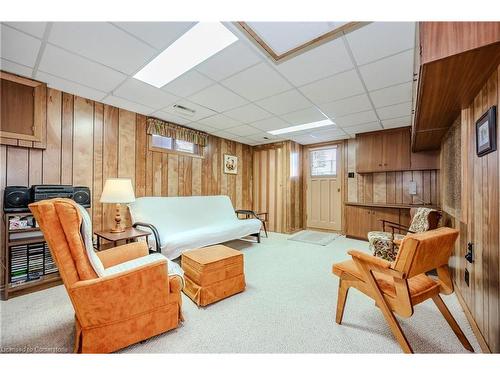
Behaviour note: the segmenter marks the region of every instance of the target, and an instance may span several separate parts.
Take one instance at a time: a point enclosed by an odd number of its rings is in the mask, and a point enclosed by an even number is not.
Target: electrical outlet
[[[467,269],[465,269],[464,279],[467,286],[469,287],[469,273]]]
[[[417,193],[417,186],[415,181],[410,181],[408,186],[409,194],[412,195],[416,195]]]

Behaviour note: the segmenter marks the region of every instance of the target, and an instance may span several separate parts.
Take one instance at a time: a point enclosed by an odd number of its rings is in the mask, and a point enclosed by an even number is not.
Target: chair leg
[[[374,297],[376,304],[380,309],[390,328],[393,334],[401,347],[405,353],[414,353],[400,326],[397,320],[392,311],[385,300],[373,275],[365,266],[361,265],[364,274],[366,275],[368,283],[370,284],[374,293]]]
[[[466,349],[471,352],[474,352],[473,348],[456,321],[447,307],[444,302],[439,295],[435,295],[432,299],[456,335],[464,347]]]
[[[268,235],[266,227],[266,222],[264,221],[262,221],[263,227],[266,237],[267,239],[268,237]]]
[[[383,307],[379,306],[392,332],[402,349],[404,353],[413,354],[413,351],[400,326],[396,318],[390,309],[386,306],[384,301]]]
[[[345,286],[345,283],[340,278],[338,292],[338,297],[336,315],[336,323],[340,325],[342,322],[343,315],[347,298],[349,287]]]

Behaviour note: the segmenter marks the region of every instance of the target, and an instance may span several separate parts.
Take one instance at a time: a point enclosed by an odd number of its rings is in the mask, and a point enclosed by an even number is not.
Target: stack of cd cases
[[[10,280],[11,286],[38,279],[45,275],[57,272],[58,270],[53,260],[46,242],[41,242],[40,243],[13,245],[15,246],[10,246]]]

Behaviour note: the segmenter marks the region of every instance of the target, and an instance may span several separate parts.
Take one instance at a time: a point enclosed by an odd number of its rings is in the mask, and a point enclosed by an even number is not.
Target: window
[[[315,150],[310,151],[311,169],[311,176],[315,177],[322,176],[336,176],[337,172],[336,170],[337,148],[333,147],[334,148],[330,148]]]
[[[196,154],[198,153],[199,149],[196,145],[190,142],[185,141],[159,135],[153,134],[151,137],[151,146],[154,148],[159,148],[165,150],[170,150],[177,151],[185,153]]]

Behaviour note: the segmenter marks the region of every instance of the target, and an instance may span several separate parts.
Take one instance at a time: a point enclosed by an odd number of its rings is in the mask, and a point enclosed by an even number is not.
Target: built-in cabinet
[[[382,207],[370,206],[352,205],[346,204],[346,217],[345,232],[346,236],[363,240],[367,240],[367,233],[371,231],[382,231],[382,225],[381,220],[385,220],[408,226],[410,220],[409,213],[409,208],[402,208]]]
[[[359,134],[356,136],[357,142],[357,163],[356,168],[358,173],[380,172],[387,171],[407,170],[410,169],[410,133],[409,128],[404,128],[387,131]]]
[[[439,152],[412,153],[410,150],[410,127],[399,128],[381,131],[358,134],[356,136],[357,145],[356,152],[356,171],[359,173],[366,173],[411,170],[422,170],[439,169]]]

